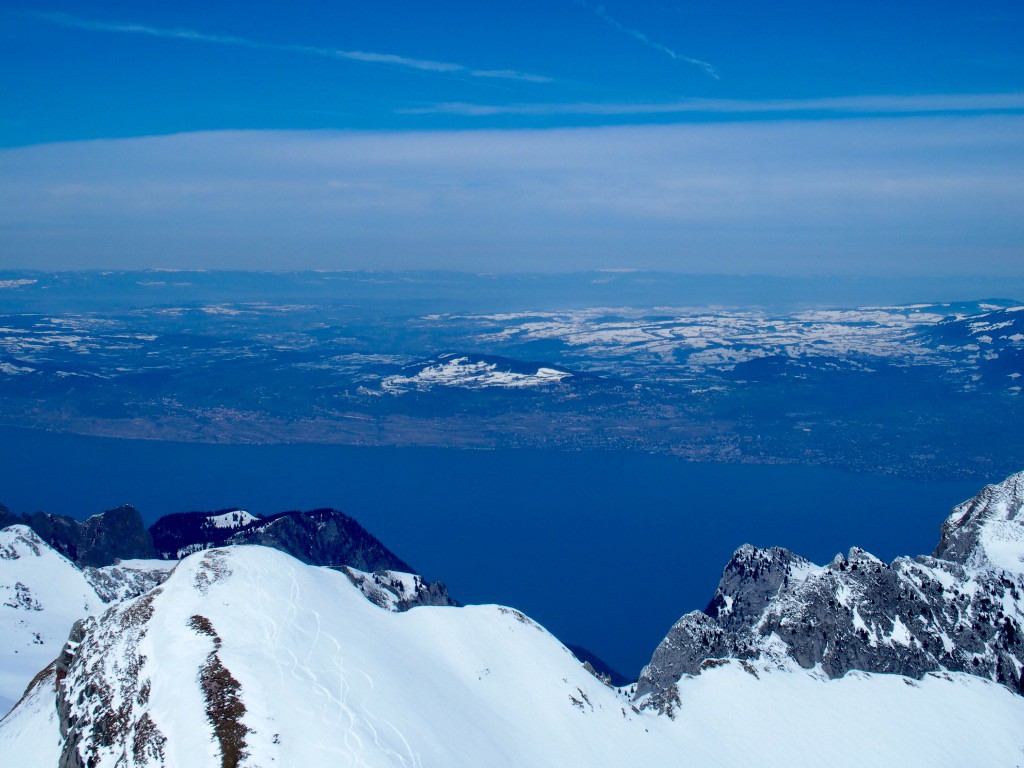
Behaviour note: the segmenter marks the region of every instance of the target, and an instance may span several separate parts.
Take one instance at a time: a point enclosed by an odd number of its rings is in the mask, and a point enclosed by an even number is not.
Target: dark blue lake
[[[313,445],[231,446],[119,440],[0,428],[0,500],[16,512],[46,511],[82,517],[125,503],[135,504],[149,523],[165,513],[239,506],[260,513],[331,506],[347,512],[429,578],[447,582],[454,597],[465,603],[496,602],[520,608],[566,642],[587,647],[625,674],[634,676],[674,621],[684,612],[705,606],[732,551],[742,543],[785,546],[820,563],[856,544],[889,561],[898,555],[930,553],[937,539],[939,525],[954,504],[973,495],[982,484],[970,481],[928,482],[854,474],[820,467],[692,464],[666,457],[621,452],[485,451],[370,448]]]

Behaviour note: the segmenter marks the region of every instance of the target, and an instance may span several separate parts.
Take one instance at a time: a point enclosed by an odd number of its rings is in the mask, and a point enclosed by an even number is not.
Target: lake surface
[[[743,543],[784,546],[822,564],[855,544],[888,561],[902,554],[930,554],[937,540],[939,526],[953,505],[975,494],[983,483],[971,481],[928,482],[854,474],[820,467],[692,464],[668,457],[620,452],[472,451],[307,445],[243,446],[119,440],[0,428],[0,500],[15,512],[49,511],[81,518],[129,502],[150,522],[167,513],[238,506],[260,513],[331,506],[350,514],[427,578],[447,582],[454,597],[464,603],[503,603],[523,610],[565,642],[585,646],[628,677],[636,674],[677,617],[706,605],[732,552]]]

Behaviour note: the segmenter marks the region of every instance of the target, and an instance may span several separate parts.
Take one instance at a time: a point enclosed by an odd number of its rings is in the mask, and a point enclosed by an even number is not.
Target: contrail
[[[481,70],[454,63],[412,58],[394,54],[329,48],[292,44],[268,43],[235,36],[210,34],[184,28],[161,28],[138,23],[93,21],[61,13],[33,13],[35,17],[51,23],[87,30],[146,35],[160,38],[186,40],[293,53],[372,64],[396,66],[431,73],[453,74],[473,77],[543,83],[551,82],[552,78],[508,69],[498,70]]]
[[[781,100],[688,99],[684,101],[636,103],[551,102],[500,104],[456,102],[438,103],[395,110],[400,114],[419,115],[444,114],[470,117],[515,116],[627,116],[688,114],[756,116],[761,115],[808,114],[842,116],[910,116],[948,114],[1018,114],[1024,112],[1024,92],[1008,93],[852,96]]]
[[[666,55],[670,58],[690,64],[700,68],[708,75],[717,80],[721,78],[713,65],[705,61],[684,55],[662,44],[652,40],[644,33],[623,24],[609,15],[603,5],[592,6],[585,0],[575,0],[578,4],[590,10],[617,30],[632,37],[647,46]]]

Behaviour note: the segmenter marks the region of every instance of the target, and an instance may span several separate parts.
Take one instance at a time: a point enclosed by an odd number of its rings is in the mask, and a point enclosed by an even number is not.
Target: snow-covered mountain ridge
[[[0,724],[0,753],[13,764],[70,767],[334,765],[387,766],[600,766],[692,764],[714,766],[874,765],[913,766],[1016,765],[1024,747],[1024,699],[989,681],[958,673],[927,675],[918,682],[902,676],[853,673],[838,680],[763,659],[742,663],[723,661],[677,681],[681,704],[672,718],[635,707],[627,692],[608,687],[584,669],[554,637],[517,611],[497,606],[423,607],[400,614],[382,610],[362,597],[343,573],[309,566],[266,547],[230,547],[197,553],[181,562],[161,587],[77,624],[63,656],[38,676],[20,705]]]
[[[888,565],[856,547],[822,568],[782,548],[740,547],[726,567],[714,597],[706,610],[683,615],[659,646],[638,682],[637,695],[645,704],[668,712],[679,701],[675,685],[681,675],[698,674],[719,659],[773,659],[820,671],[836,679],[854,670],[898,674],[917,679],[930,672],[955,671],[986,677],[1024,695],[1024,472],[985,488],[974,498],[957,506],[942,526],[940,541],[933,555],[898,559]]]
[[[1024,758],[1024,690],[1021,685],[1024,582],[1024,477],[1021,472],[953,509],[933,555],[884,563],[859,548],[820,567],[784,549],[742,546],[728,563],[708,611],[684,615],[657,649],[636,686],[614,689],[589,672],[559,641],[520,612],[499,606],[409,606],[408,598],[424,594],[425,583],[415,575],[312,566],[266,546],[224,546],[199,551],[176,564],[159,586],[77,621],[59,659],[36,676],[19,705],[0,723],[0,754],[20,765],[77,767],[326,765],[411,766],[719,765],[818,766],[1018,766]],[[91,587],[84,574],[23,526],[3,530],[22,560],[51,558],[51,566]],[[37,591],[14,600],[30,608]],[[120,565],[121,571],[141,571],[139,564]]]
[[[172,515],[162,518],[147,532],[137,511],[129,505],[92,516],[81,522],[69,517],[41,513],[17,518],[4,510],[7,527],[0,529],[0,661],[0,714],[8,712],[35,674],[59,653],[75,621],[106,609],[108,604],[137,597],[163,584],[181,556],[228,544],[258,544],[282,550],[306,563],[340,569],[373,602],[401,612],[417,605],[455,605],[443,583],[427,581],[351,518],[335,510],[283,513],[262,518],[242,510]],[[166,551],[159,560],[154,542]],[[150,558],[137,558],[140,551]]]

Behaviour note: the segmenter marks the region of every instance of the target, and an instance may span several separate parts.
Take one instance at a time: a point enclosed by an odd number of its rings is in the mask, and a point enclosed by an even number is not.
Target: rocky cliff
[[[857,547],[822,567],[781,548],[761,549],[746,545],[738,549],[724,570],[717,591],[705,611],[686,614],[673,627],[641,674],[634,698],[643,705],[669,711],[677,704],[676,684],[682,675],[696,675],[727,659],[745,661],[766,659],[818,670],[833,679],[852,671],[893,673],[917,679],[933,671],[957,671],[988,678],[1024,694],[1024,513],[1024,472],[982,490],[976,497],[956,507],[942,526],[940,541],[933,555],[899,559],[888,565]]]
[[[47,544],[79,566],[100,567],[113,564],[118,559],[144,559],[155,558],[156,554],[139,512],[129,504],[90,517],[84,521],[79,521],[71,517],[40,512],[30,515],[24,515],[17,521],[31,527]]]

